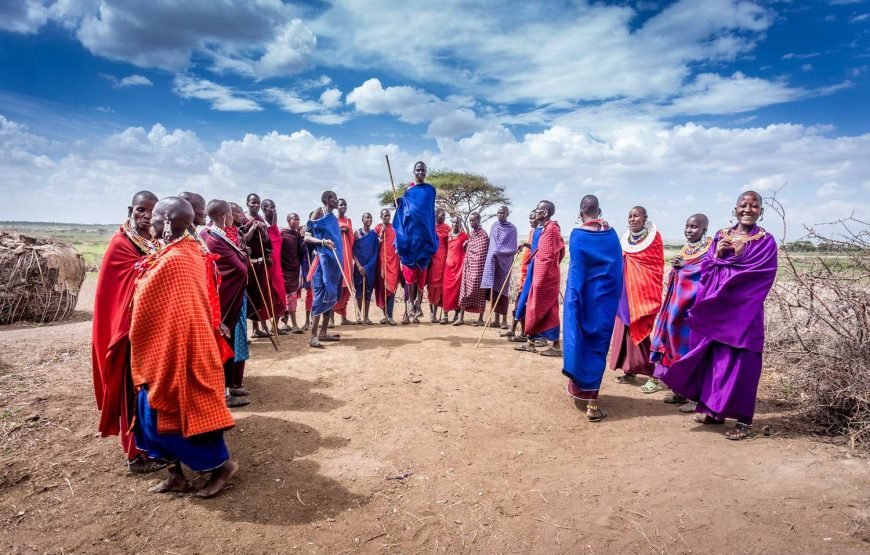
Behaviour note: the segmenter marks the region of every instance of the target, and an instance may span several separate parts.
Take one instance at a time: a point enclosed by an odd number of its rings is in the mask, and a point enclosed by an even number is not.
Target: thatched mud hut
[[[23,320],[41,323],[50,323],[68,318],[74,310],[85,275],[85,266],[83,258],[72,246],[57,240],[31,237],[16,234],[0,233],[0,326]]]

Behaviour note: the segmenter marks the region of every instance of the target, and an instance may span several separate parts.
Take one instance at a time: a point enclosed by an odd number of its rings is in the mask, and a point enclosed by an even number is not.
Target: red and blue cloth
[[[700,282],[702,265],[707,256],[706,253],[688,262],[681,268],[673,268],[669,275],[665,298],[655,323],[651,337],[651,350],[650,361],[669,368],[673,362],[680,360],[690,349],[689,337],[691,332],[687,322],[689,309],[694,305]]]

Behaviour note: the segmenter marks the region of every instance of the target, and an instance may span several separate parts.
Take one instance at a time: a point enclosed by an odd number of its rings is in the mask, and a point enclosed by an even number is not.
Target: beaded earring
[[[164,242],[168,244],[171,240],[172,236],[171,225],[171,220],[167,219],[165,220],[163,233],[162,235]]]
[[[758,221],[763,221],[764,215],[764,210],[762,209],[760,213],[760,217],[759,217]]]

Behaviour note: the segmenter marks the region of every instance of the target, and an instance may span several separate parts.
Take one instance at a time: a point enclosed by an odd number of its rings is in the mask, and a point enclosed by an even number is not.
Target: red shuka
[[[384,233],[384,239],[379,246],[379,265],[375,292],[376,296],[376,303],[379,308],[384,309],[387,296],[395,294],[399,284],[400,264],[399,258],[395,248],[395,231],[392,225],[388,225]],[[376,225],[374,231],[379,235],[384,227],[383,223]]]
[[[630,320],[628,324],[631,337],[636,344],[643,342],[652,332],[656,318],[662,303],[664,272],[664,250],[663,241],[660,234],[656,231],[656,236],[651,244],[643,250],[637,253],[623,252],[624,281],[628,299]]]
[[[461,285],[465,255],[464,245],[468,241],[469,237],[465,231],[461,231],[456,237],[449,238],[447,248],[447,257],[445,262],[445,266],[443,286],[443,310],[447,312],[459,310],[459,297]]]
[[[435,230],[439,241],[438,249],[433,256],[428,269],[427,286],[429,303],[435,306],[441,306],[442,302],[443,291],[448,245],[448,241],[451,229],[449,225],[445,224],[436,224]]]
[[[122,231],[118,231],[111,238],[100,265],[94,302],[92,336],[92,367],[97,407],[101,411],[98,429],[103,437],[120,434],[122,446],[131,460],[138,454],[132,434],[128,434],[132,416],[133,390],[129,375],[129,357],[130,305],[138,272],[134,266],[147,254],[138,249]]]
[[[354,267],[353,258],[354,232],[351,219],[346,217],[338,217],[339,226],[346,226],[346,230],[340,230],[342,242],[342,255],[343,257],[342,266],[344,274],[348,280],[352,280]],[[347,305],[350,298],[349,290],[343,276],[342,281],[342,290],[339,299],[334,308],[334,311],[341,316],[347,316]]]
[[[558,223],[552,220],[545,227],[539,240],[537,251],[534,255],[534,265],[530,292],[525,313],[524,330],[525,334],[530,337],[551,329],[560,325],[559,306],[559,295],[561,284],[560,264],[565,254],[564,240]]]

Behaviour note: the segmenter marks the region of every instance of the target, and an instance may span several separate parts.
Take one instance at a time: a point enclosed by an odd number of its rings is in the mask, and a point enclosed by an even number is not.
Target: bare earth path
[[[254,403],[236,412],[237,426],[226,438],[242,469],[228,490],[213,501],[146,493],[157,477],[128,475],[116,440],[95,438],[96,417],[89,366],[90,298],[83,299],[71,323],[47,327],[17,325],[0,329],[0,553],[374,553],[457,552],[525,553],[866,553],[870,547],[870,467],[868,459],[837,446],[783,433],[775,403],[762,400],[756,428],[771,424],[775,433],[737,444],[723,440],[720,429],[702,429],[661,401],[661,394],[646,397],[633,387],[616,385],[608,374],[603,393],[610,417],[601,424],[590,424],[566,394],[559,360],[515,353],[491,331],[478,350],[473,349],[480,328],[436,326],[341,328],[343,341],[320,352],[307,348],[301,336],[281,337],[279,353],[266,343],[254,343],[246,381]]]

